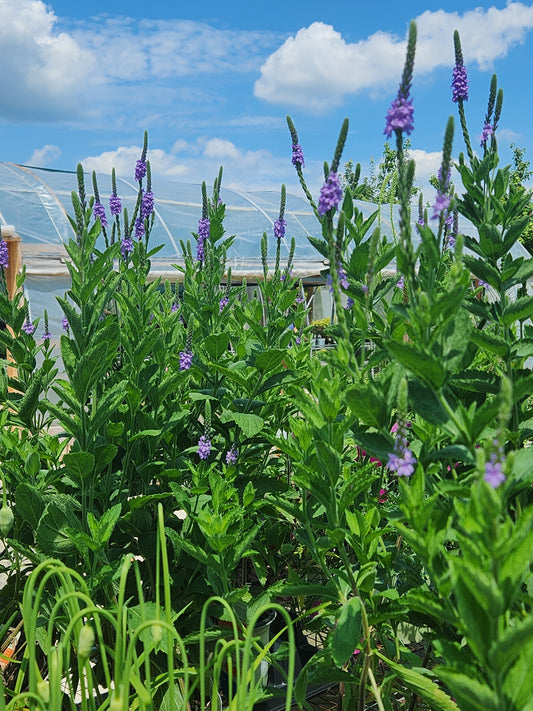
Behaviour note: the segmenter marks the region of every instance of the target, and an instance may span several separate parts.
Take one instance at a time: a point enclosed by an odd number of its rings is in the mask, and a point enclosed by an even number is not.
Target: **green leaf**
[[[69,453],[64,456],[63,461],[66,469],[74,480],[81,482],[92,474],[94,467],[95,459],[93,455],[87,452],[80,451],[78,452]]]
[[[26,523],[35,531],[37,528],[41,517],[45,509],[45,502],[43,497],[39,491],[34,487],[26,482],[22,482],[17,486],[15,494],[16,506],[17,511]]]
[[[18,416],[23,423],[29,428],[31,428],[32,420],[35,414],[41,392],[42,379],[39,372],[33,374],[28,388],[23,397],[18,404]]]
[[[523,296],[509,303],[504,310],[500,320],[504,325],[509,326],[515,322],[524,320],[531,317],[533,314],[533,297],[527,296]]]
[[[488,657],[492,667],[499,669],[502,675],[505,675],[507,671],[515,662],[525,645],[533,639],[533,617],[528,617],[518,621],[512,626],[508,626],[501,636],[489,651]]]
[[[370,384],[361,384],[349,389],[345,395],[346,401],[353,413],[366,425],[372,426],[380,429],[387,425],[389,416],[386,399],[376,387]]]
[[[446,377],[446,373],[439,360],[412,345],[401,343],[394,341],[386,341],[384,345],[392,358],[397,360],[408,370],[423,381],[427,385],[439,388],[444,384]]]
[[[270,349],[268,350],[259,352],[255,359],[254,365],[258,370],[264,374],[267,374],[277,368],[286,357],[287,353],[285,349]]]
[[[74,536],[71,531],[78,532],[82,531],[80,522],[72,511],[68,506],[56,502],[52,502],[47,505],[44,513],[40,520],[35,537],[37,548],[48,556],[53,557],[59,557],[76,553],[79,550],[74,541]]]
[[[434,670],[435,674],[443,681],[450,690],[454,698],[458,701],[461,711],[501,711],[501,706],[497,697],[490,687],[474,678],[470,675],[463,674],[450,669],[446,669],[438,666]]]
[[[363,628],[363,617],[361,607],[361,600],[357,597],[352,597],[343,605],[335,627],[329,641],[329,647],[332,659],[339,668],[343,667],[351,657],[355,649],[361,642],[361,636]]]
[[[224,332],[225,333],[214,333],[205,338],[203,345],[208,354],[211,359],[216,361],[220,359],[224,354],[228,352],[229,343],[230,339],[228,334]]]
[[[263,429],[264,421],[260,416],[249,413],[243,413],[226,410],[220,415],[220,421],[224,423],[227,422],[234,421],[246,438],[254,437]]]
[[[457,704],[427,675],[432,673],[424,669],[418,670],[414,668],[408,668],[394,662],[378,652],[376,653],[394,673],[399,678],[413,691],[425,701],[428,703],[432,711],[459,711]]]

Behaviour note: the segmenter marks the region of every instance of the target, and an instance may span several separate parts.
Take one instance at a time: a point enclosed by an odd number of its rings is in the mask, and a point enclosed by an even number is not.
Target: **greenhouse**
[[[62,296],[69,287],[69,274],[66,264],[66,252],[63,245],[74,234],[67,215],[73,215],[71,195],[76,188],[76,172],[50,170],[2,162],[0,166],[0,225],[12,225],[22,241],[22,257],[26,270],[25,290],[30,303],[32,319],[42,316],[45,308],[48,313],[53,332],[59,334],[62,314],[55,297]],[[240,283],[244,277],[251,286],[262,276],[260,241],[262,234],[272,235],[274,222],[279,214],[280,194],[274,191],[244,192],[222,187],[221,196],[226,206],[225,227],[227,235],[237,235],[228,255],[227,265],[231,268],[233,282]],[[186,242],[196,230],[202,209],[200,185],[157,178],[154,179],[155,219],[151,235],[151,245],[165,244],[152,261],[152,276],[175,281],[180,275],[173,265],[182,263],[181,241]],[[282,241],[281,261],[288,259],[291,238],[296,240],[293,275],[302,279],[314,320],[329,316],[331,309],[329,290],[320,287],[325,281],[320,272],[328,265],[307,239],[308,235],[319,236],[320,224],[303,194],[287,194],[285,217],[287,223],[286,236]],[[138,186],[134,181],[117,176],[117,191],[131,215],[138,195]],[[394,239],[391,223],[398,224],[397,206],[382,205],[379,220],[382,232]],[[111,189],[111,175],[97,174],[97,180],[103,206],[107,204]],[[366,218],[376,210],[377,205],[356,200],[355,204]],[[529,256],[521,244],[514,246],[515,256]],[[472,227],[462,220],[459,229],[464,233],[473,233]],[[87,174],[86,182],[89,187],[92,181]]]

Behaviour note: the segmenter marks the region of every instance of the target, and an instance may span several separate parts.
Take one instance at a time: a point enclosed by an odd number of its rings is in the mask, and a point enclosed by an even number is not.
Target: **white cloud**
[[[389,33],[377,32],[365,39],[355,43],[347,43],[332,26],[318,21],[288,39],[262,64],[260,77],[255,84],[255,96],[270,102],[296,106],[319,112],[339,105],[345,96],[364,90],[374,92],[388,88],[399,81],[404,60],[405,40]],[[453,34],[455,28],[460,32],[465,62],[475,63],[483,70],[490,68],[495,60],[505,56],[511,47],[524,41],[528,31],[533,27],[533,7],[512,1],[504,8],[477,8],[463,13],[427,10],[416,19],[418,35],[415,65],[415,74],[427,74],[439,67],[450,67],[454,65]]]
[[[0,5],[0,46],[2,50],[2,70],[0,74],[0,114],[5,118],[20,120],[36,118],[43,120],[52,120],[62,115],[74,116],[80,111],[79,98],[83,84],[90,75],[94,63],[92,55],[83,50],[77,42],[66,33],[54,31],[56,16],[41,0],[1,0]]]
[[[35,149],[27,162],[31,165],[40,167],[44,167],[55,161],[61,155],[61,151],[59,147],[51,144],[47,144],[39,149]]]
[[[149,106],[154,113],[173,111],[181,99],[182,111],[188,112],[191,103],[199,105],[210,101],[219,92],[209,93],[207,74],[230,77],[248,72],[257,73],[265,56],[279,40],[279,36],[269,32],[250,32],[216,29],[205,23],[176,20],[156,21],[118,17],[102,16],[72,25],[58,19],[51,8],[41,0],[0,0],[0,44],[2,55],[0,118],[12,121],[41,121],[90,119],[103,114],[117,122],[125,115],[131,123]],[[179,86],[171,82],[178,78],[182,80]],[[203,83],[199,84],[197,75],[203,75]]]
[[[424,189],[429,185],[428,180],[431,175],[436,175],[442,163],[442,153],[437,151],[429,152],[419,149],[409,149],[409,157],[415,161],[415,184],[422,187]]]
[[[274,158],[267,150],[243,150],[230,141],[219,137],[208,138],[204,137],[192,144],[179,140],[173,145],[170,152],[149,148],[148,153],[153,178],[154,190],[157,191],[157,177],[169,177],[183,182],[200,183],[205,179],[208,183],[217,176],[221,165],[224,169],[223,185],[228,188],[245,191],[268,189],[269,190],[280,190],[280,181],[279,176],[286,172],[286,159]],[[110,174],[115,167],[117,176],[127,179],[133,176],[135,164],[141,153],[141,146],[122,146],[115,150],[84,158],[80,161],[85,171],[93,171]],[[296,177],[292,183],[298,192]]]

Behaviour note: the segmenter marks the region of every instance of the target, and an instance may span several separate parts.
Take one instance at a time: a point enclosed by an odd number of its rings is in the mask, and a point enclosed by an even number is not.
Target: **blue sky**
[[[320,188],[323,160],[331,160],[341,121],[348,116],[350,129],[343,160],[360,161],[366,171],[373,156],[378,161],[384,145],[384,116],[400,82],[408,23],[415,18],[419,36],[413,86],[415,129],[411,137],[419,184],[438,168],[444,129],[449,115],[458,116],[450,94],[454,28],[460,31],[470,83],[470,101],[465,105],[472,138],[477,139],[482,127],[491,75],[496,72],[505,97],[498,139],[503,161],[511,162],[510,143],[526,148],[526,157],[533,161],[533,141],[530,128],[533,106],[533,4],[499,1],[481,6],[471,2],[428,3],[309,1],[303,3],[238,1],[189,3],[92,0],[85,4],[67,0],[0,0],[0,146],[0,160],[72,171],[79,161],[89,170],[109,172],[114,165],[121,176],[131,177],[145,128],[148,132],[155,193],[158,175],[188,182],[211,182],[223,164],[225,186],[240,189],[278,189],[283,181],[291,191],[299,192],[290,158],[290,140],[284,116],[293,116],[306,157],[306,174],[314,191]],[[458,129],[454,143],[454,156],[464,147]]]

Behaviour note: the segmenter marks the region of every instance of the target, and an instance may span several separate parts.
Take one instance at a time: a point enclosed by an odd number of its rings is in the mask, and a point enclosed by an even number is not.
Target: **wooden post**
[[[5,271],[8,295],[10,300],[14,299],[16,292],[16,278],[20,271],[22,266],[21,253],[21,239],[19,235],[14,232],[14,228],[8,231],[4,226],[2,229],[2,239],[6,242],[8,249],[8,265]]]
[[[12,300],[16,297],[17,288],[16,279],[22,267],[21,248],[21,239],[19,235],[15,233],[14,227],[8,226],[4,226],[1,230],[2,239],[6,242],[8,250],[8,265],[5,271],[7,290],[9,299]],[[18,373],[17,368],[7,365],[7,377],[16,377]],[[9,351],[7,357],[8,362],[11,360]]]

